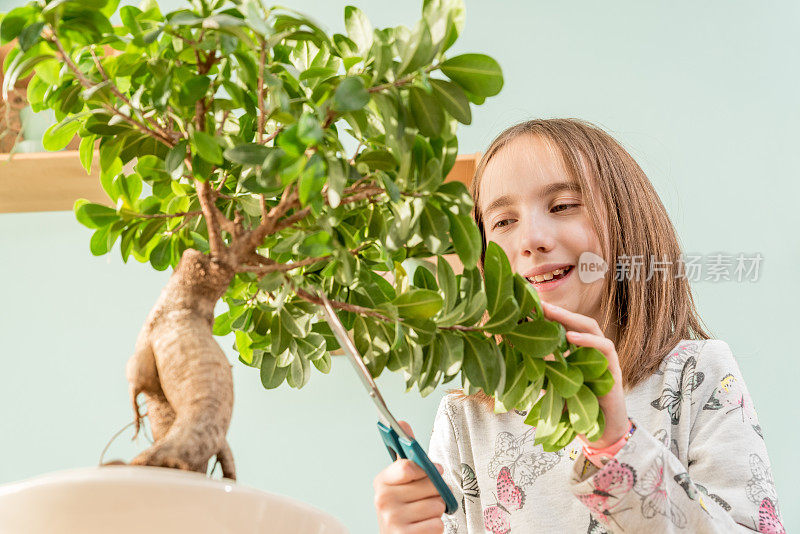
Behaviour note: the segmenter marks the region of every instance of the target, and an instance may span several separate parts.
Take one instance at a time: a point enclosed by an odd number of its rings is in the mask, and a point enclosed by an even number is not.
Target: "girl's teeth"
[[[566,271],[566,268],[562,268],[543,275],[535,275],[529,279],[535,282],[541,282],[550,280]]]

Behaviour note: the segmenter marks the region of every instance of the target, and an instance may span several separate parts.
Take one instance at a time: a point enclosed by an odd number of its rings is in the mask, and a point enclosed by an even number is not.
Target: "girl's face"
[[[515,138],[496,153],[485,168],[479,191],[480,206],[486,239],[495,242],[504,250],[510,261],[512,269],[533,281],[532,275],[542,270],[552,271],[561,265],[573,266],[562,280],[541,285],[534,284],[542,300],[581,314],[593,317],[601,324],[600,307],[603,289],[602,279],[589,284],[581,282],[576,268],[582,253],[591,252],[602,257],[601,243],[588,218],[578,183],[571,180],[556,148],[537,136],[523,135]]]

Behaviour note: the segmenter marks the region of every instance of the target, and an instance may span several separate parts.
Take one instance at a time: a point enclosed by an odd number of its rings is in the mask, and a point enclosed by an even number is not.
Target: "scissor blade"
[[[382,396],[369,371],[366,367],[352,340],[324,294],[320,292],[319,295],[322,301],[322,306],[325,318],[337,340],[350,361],[354,366],[361,381],[378,410],[382,422],[394,429],[397,434],[409,440],[410,438],[389,411]]]

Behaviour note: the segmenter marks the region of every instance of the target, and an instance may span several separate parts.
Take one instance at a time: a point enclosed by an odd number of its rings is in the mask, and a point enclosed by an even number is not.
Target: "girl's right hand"
[[[373,483],[375,494],[374,501],[379,523],[379,533],[384,534],[441,534],[445,530],[441,517],[445,510],[445,504],[432,482],[421,468],[411,460],[399,458],[375,476]],[[403,421],[398,421],[402,428],[413,437],[410,426]],[[441,474],[443,470],[441,465],[435,464]]]

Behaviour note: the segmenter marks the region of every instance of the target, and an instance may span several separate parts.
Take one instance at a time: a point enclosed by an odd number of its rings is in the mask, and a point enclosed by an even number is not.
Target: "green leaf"
[[[517,324],[520,310],[513,298],[505,301],[498,310],[495,310],[488,321],[481,326],[486,331],[495,334],[504,334],[514,329]]]
[[[278,358],[266,353],[262,357],[260,372],[260,376],[262,384],[265,389],[273,389],[278,387],[285,379],[288,373],[289,369],[288,367],[282,367],[278,366]]]
[[[570,422],[573,428],[577,433],[584,434],[591,431],[596,422],[599,406],[597,398],[587,385],[582,385],[576,394],[566,399],[569,415]]]
[[[440,54],[445,51],[455,42],[464,25],[465,11],[463,0],[424,0],[423,5],[423,16],[430,25],[432,38],[434,43],[439,49]]]
[[[435,291],[424,289],[412,289],[397,296],[391,303],[396,306],[401,317],[416,319],[427,319],[433,316],[441,309],[443,302],[442,297]]]
[[[456,215],[445,209],[445,211],[450,223],[450,231],[452,240],[457,253],[463,265],[467,268],[471,268],[476,267],[480,257],[482,244],[480,233],[472,217],[465,215]]]
[[[601,351],[592,347],[579,347],[567,357],[569,365],[577,367],[580,369],[585,379],[589,380],[598,378],[608,369],[608,361]]]
[[[526,375],[532,383],[542,382],[546,371],[546,365],[544,360],[537,358],[528,357],[523,354],[523,363]]]
[[[409,89],[409,100],[411,113],[417,126],[422,134],[428,137],[440,137],[445,119],[442,108],[435,98],[419,87],[414,86]]]
[[[165,159],[164,164],[166,172],[174,178],[177,178],[176,173],[181,167],[184,161],[188,144],[186,140],[182,140],[169,150]]]
[[[289,347],[290,342],[292,338],[292,334],[288,330],[285,325],[285,321],[288,315],[289,320],[293,322],[295,320],[288,314],[274,313],[270,330],[271,342],[270,351],[275,355],[279,355],[285,352]]]
[[[162,237],[160,241],[150,253],[150,262],[154,269],[161,271],[165,270],[170,265],[171,253],[171,241],[169,237]]]
[[[483,97],[493,96],[499,93],[503,86],[503,80],[502,71],[498,63],[491,57],[481,54],[463,54],[449,59],[442,63],[441,69],[443,73],[470,93]]]
[[[514,295],[516,300],[519,304],[520,309],[525,316],[535,318],[539,318],[543,317],[543,312],[538,293],[530,282],[517,272],[514,276]]]
[[[445,375],[455,375],[461,370],[464,357],[464,343],[463,338],[454,332],[441,331],[437,338],[443,344],[443,350],[442,369]]]
[[[357,45],[359,55],[363,57],[365,52],[371,47],[373,40],[373,26],[363,12],[355,6],[346,6],[344,13],[346,30],[350,39]]]
[[[415,287],[437,291],[438,291],[438,285],[436,279],[429,268],[425,264],[421,264],[414,269],[413,282]]]
[[[91,135],[83,138],[82,137],[79,148],[79,157],[82,165],[87,172],[90,173],[94,154],[94,147],[97,136]]]
[[[364,150],[357,155],[356,163],[364,163],[372,169],[388,171],[396,169],[398,165],[397,162],[390,152],[386,150]]]
[[[429,80],[435,97],[448,113],[461,123],[467,125],[471,124],[472,119],[470,105],[465,93],[458,85],[448,81],[433,79]]]
[[[262,165],[270,151],[270,148],[256,143],[245,143],[229,148],[224,151],[224,157],[232,162],[244,165]]]
[[[614,380],[613,376],[609,370],[606,370],[601,376],[595,379],[590,379],[585,381],[586,384],[597,397],[602,397],[610,392],[614,384]]]
[[[317,369],[322,373],[327,374],[330,372],[332,366],[331,355],[327,352],[323,352],[322,357],[312,360],[312,362]]]
[[[310,257],[316,257],[328,255],[333,251],[333,243],[330,234],[323,231],[321,231],[310,235],[305,238],[298,249],[299,253],[303,254]]]
[[[503,336],[507,339],[524,354],[528,357],[535,358],[541,358],[554,352],[558,347],[560,341],[558,324],[552,321],[543,320],[527,321],[516,326],[513,331],[509,332]]]
[[[464,351],[463,372],[472,385],[479,387],[489,394],[494,393],[500,378],[501,357],[493,339],[480,336],[464,335]]]
[[[334,106],[337,111],[344,112],[348,112],[360,110],[369,102],[370,96],[365,87],[364,80],[358,76],[348,76],[342,80],[336,89],[334,95]]]
[[[24,29],[20,34],[18,40],[20,48],[24,53],[40,40],[41,31],[45,25],[45,22],[40,21],[32,24]]]
[[[539,419],[536,426],[536,432],[537,438],[544,438],[554,433],[561,418],[564,406],[564,401],[560,394],[555,389],[551,387],[546,392],[541,400],[539,412]]]
[[[251,365],[253,361],[253,357],[252,340],[248,334],[238,329],[235,333],[235,346],[240,355],[240,357],[246,364]]]
[[[426,396],[433,391],[440,380],[442,375],[442,370],[443,346],[440,340],[437,338],[423,349],[424,363],[418,384],[421,395]]]
[[[112,243],[109,243],[109,238],[110,226],[104,226],[95,231],[90,241],[90,251],[95,256],[99,256],[105,254],[110,250]]]
[[[194,131],[191,136],[192,146],[196,153],[205,160],[216,165],[221,165],[223,162],[223,152],[213,136],[202,131]]]
[[[444,295],[443,308],[446,313],[449,313],[454,307],[458,296],[457,291],[457,280],[451,265],[444,257],[437,257],[437,282]]]
[[[299,140],[308,146],[315,146],[321,142],[324,135],[320,124],[312,113],[305,113],[299,118],[298,125],[297,136]]]
[[[215,336],[223,336],[227,335],[232,332],[231,325],[233,318],[230,312],[225,312],[216,317],[213,325],[212,334]]]
[[[194,76],[181,85],[180,97],[183,104],[193,106],[196,102],[205,97],[210,85],[210,78],[206,76]]]
[[[295,356],[294,360],[289,365],[289,376],[286,377],[286,382],[292,388],[299,389],[306,385],[311,375],[311,366],[308,360],[299,356]]]
[[[558,391],[560,395],[566,398],[576,394],[583,382],[583,377],[579,369],[562,363],[558,361],[546,361],[546,375],[551,384]]]
[[[597,441],[601,438],[604,432],[605,428],[605,424],[604,415],[602,410],[598,410],[598,416],[594,426],[590,431],[586,433],[586,439],[591,442]]]
[[[49,151],[57,151],[66,147],[81,128],[80,115],[70,115],[58,123],[50,127],[44,134],[42,140],[43,147]]]
[[[0,24],[0,44],[4,44],[18,37],[23,30],[33,21],[36,16],[36,11],[32,6],[28,5],[22,7],[18,7],[9,11],[3,18]]]
[[[510,300],[514,300],[513,291],[513,275],[510,263],[505,253],[499,245],[492,241],[487,244],[484,262],[484,272],[487,300],[487,308],[490,315],[494,315]]]
[[[73,208],[78,221],[88,228],[98,228],[112,224],[120,220],[119,216],[114,209],[98,204],[92,203],[85,199],[78,199],[75,203]]]
[[[424,66],[430,62],[435,52],[433,45],[429,27],[426,21],[423,19],[418,22],[405,47],[400,69],[398,75],[400,76],[418,69]]]
[[[312,361],[322,358],[325,353],[326,347],[325,338],[320,334],[316,332],[311,332],[307,337],[295,339],[299,354],[309,360]]]

